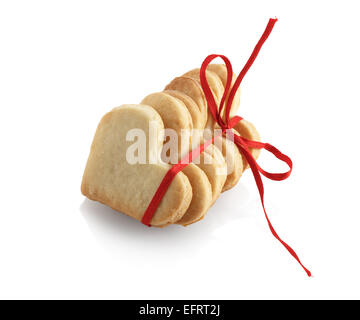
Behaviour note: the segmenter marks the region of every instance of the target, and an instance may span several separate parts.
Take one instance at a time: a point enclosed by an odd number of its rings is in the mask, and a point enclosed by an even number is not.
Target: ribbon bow
[[[230,119],[230,112],[233,99],[244,77],[256,58],[262,46],[270,34],[278,19],[270,19],[266,28],[260,39],[254,49],[250,57],[238,76],[230,92],[229,92],[233,75],[232,66],[228,58],[223,55],[209,55],[202,64],[200,71],[200,80],[202,88],[206,98],[208,107],[212,116],[221,129],[221,134],[215,136],[197,148],[191,151],[176,164],[171,167],[162,180],[142,219],[142,223],[149,226],[152,218],[163,197],[175,176],[204,151],[218,137],[222,135],[226,137],[229,133],[234,137],[234,141],[241,153],[246,159],[251,169],[258,189],[263,209],[269,228],[273,235],[288,251],[298,262],[310,278],[311,272],[303,265],[295,251],[285,242],[280,238],[271,223],[267,214],[264,203],[264,189],[261,174],[269,179],[277,181],[284,180],[290,176],[293,164],[289,157],[270,144],[249,140],[236,134],[233,134],[231,130],[243,118],[239,116],[235,116]],[[227,80],[223,96],[218,109],[211,90],[206,79],[206,69],[212,60],[219,57],[224,61],[227,69]],[[264,170],[260,167],[250,152],[249,148],[264,149],[272,153],[275,157],[284,162],[289,166],[289,171],[281,173],[271,173]],[[221,113],[225,106],[225,119],[222,118]]]

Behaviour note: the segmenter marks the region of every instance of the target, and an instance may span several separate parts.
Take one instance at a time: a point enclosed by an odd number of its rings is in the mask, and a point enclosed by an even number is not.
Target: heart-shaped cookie
[[[142,100],[141,104],[145,104],[154,108],[159,114],[163,122],[165,129],[170,129],[172,130],[167,130],[168,134],[166,137],[165,145],[167,148],[162,153],[162,159],[167,163],[175,164],[181,158],[181,154],[187,154],[190,150],[191,141],[190,139],[192,134],[193,126],[191,115],[185,105],[182,101],[164,92],[156,92],[158,93],[153,93],[147,96]]]
[[[196,165],[192,163],[182,171],[188,178],[192,187],[193,193],[193,197],[189,207],[183,218],[176,222],[179,224],[188,225],[201,219],[205,214],[207,210],[215,201],[219,196],[224,185],[227,170],[226,163],[220,151],[214,145],[210,145],[204,152],[205,154],[194,160]],[[183,130],[190,130],[190,126],[187,120],[190,115],[186,107],[182,104],[180,100],[164,92],[159,93],[154,93],[149,95],[143,99],[142,103],[150,105],[159,113],[163,120],[164,128],[173,132],[181,139],[180,136]],[[162,159],[168,163],[171,158],[164,158],[164,151],[170,142],[168,140],[164,145],[162,155]],[[202,136],[198,137],[194,137],[196,141],[203,142],[203,130],[196,132]],[[193,147],[199,146],[195,143],[188,147],[188,151]]]
[[[167,85],[164,92],[153,93],[145,97],[140,105],[124,105],[113,110],[103,117],[96,132],[82,182],[82,191],[88,198],[96,200],[137,219],[141,220],[162,179],[171,167],[168,163],[175,163],[186,153],[212,137],[214,132],[204,135],[209,129],[218,128],[207,108],[207,103],[199,81],[199,69],[193,69],[181,77],[176,78]],[[231,188],[237,183],[248,164],[232,141],[221,136],[215,139],[214,145],[208,146],[202,154],[178,174],[171,184],[151,221],[151,225],[161,227],[173,223],[187,225],[202,219],[211,205],[215,202],[222,192]],[[219,104],[224,90],[223,82],[226,76],[226,68],[222,65],[211,65],[210,70],[205,73],[217,104]],[[234,126],[233,131],[250,140],[260,141],[259,133],[250,122],[243,120]],[[176,157],[171,161],[163,154],[168,141],[164,141],[164,129],[170,129],[176,134]],[[141,139],[146,141],[145,151],[135,150]],[[260,151],[255,149],[251,151],[256,159]],[[181,131],[189,131],[188,135],[183,136]],[[238,97],[234,101],[233,106],[237,107]],[[133,130],[141,130],[137,135]],[[134,159],[128,159],[129,153]]]
[[[89,198],[103,203],[136,219],[141,220],[160,183],[171,166],[162,162],[160,156],[163,145],[163,122],[160,116],[152,107],[145,105],[124,105],[114,109],[103,117],[97,128],[83,177],[81,189],[83,194]],[[176,175],[154,215],[151,221],[152,226],[165,226],[180,220],[184,215],[190,205],[192,197],[192,188],[186,175],[181,172]],[[140,146],[145,138],[145,150]],[[134,148],[138,142],[140,148]]]

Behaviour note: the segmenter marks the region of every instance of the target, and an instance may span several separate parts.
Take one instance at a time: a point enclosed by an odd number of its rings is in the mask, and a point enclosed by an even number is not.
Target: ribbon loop
[[[224,122],[221,116],[221,113],[225,103],[225,100],[228,94],[230,89],[233,72],[232,70],[232,66],[228,58],[223,55],[219,55],[214,54],[210,55],[204,60],[200,69],[200,81],[207,101],[208,107],[213,117],[222,129],[227,129],[227,123],[229,122]],[[224,62],[227,69],[227,78],[226,85],[224,89],[224,93],[221,100],[220,105],[218,109],[212,92],[207,81],[206,76],[206,70],[208,65],[217,57],[220,57]]]
[[[257,169],[266,177],[272,180],[280,181],[283,180],[287,179],[290,175],[292,171],[293,164],[291,158],[284,154],[275,147],[268,143],[264,143],[256,141],[252,141],[247,139],[243,137],[239,137],[234,139],[241,139],[242,141],[241,143],[245,145],[249,148],[262,149],[264,149],[268,151],[273,154],[276,158],[284,162],[288,165],[289,169],[289,170],[283,173],[271,173],[264,170],[256,163]]]

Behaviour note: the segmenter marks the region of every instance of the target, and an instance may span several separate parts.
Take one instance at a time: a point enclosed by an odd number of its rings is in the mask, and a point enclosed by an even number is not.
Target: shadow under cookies
[[[249,199],[249,193],[247,189],[243,184],[239,183],[235,188],[224,193],[209,210],[204,219],[194,224],[184,227],[180,225],[171,225],[163,228],[149,227],[145,226],[138,221],[114,210],[100,203],[85,198],[80,206],[80,210],[90,230],[100,245],[104,246],[106,250],[117,251],[122,248],[135,253],[140,249],[148,249],[150,253],[154,251],[168,249],[176,253],[176,249],[182,250],[187,249],[194,251],[201,250],[204,244],[208,245],[217,238],[213,235],[217,229],[242,217],[242,209],[245,209]]]

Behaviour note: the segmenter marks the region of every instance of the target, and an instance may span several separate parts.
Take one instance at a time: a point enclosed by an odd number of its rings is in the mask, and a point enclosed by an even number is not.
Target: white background
[[[0,137],[1,141],[0,264],[0,298],[54,298],[167,299],[336,298],[360,298],[360,279],[359,144],[359,92],[360,58],[358,3],[354,1],[250,1],[182,1],[0,1]],[[209,53],[222,53],[229,57],[236,72],[241,69],[270,18],[276,16],[280,19],[254,65],[243,81],[240,114],[255,124],[265,141],[273,144],[294,159],[294,174],[284,182],[265,181],[265,199],[270,218],[280,235],[295,249],[315,277],[309,278],[287,252],[271,235],[262,212],[257,189],[250,171],[246,172],[237,187],[223,194],[203,221],[189,227],[171,226],[163,229],[149,228],[100,204],[85,199],[80,192],[80,183],[95,129],[102,115],[114,107],[126,103],[137,103],[147,94],[161,90],[172,78],[200,65]],[[270,171],[285,170],[285,166],[262,153],[260,163]]]

